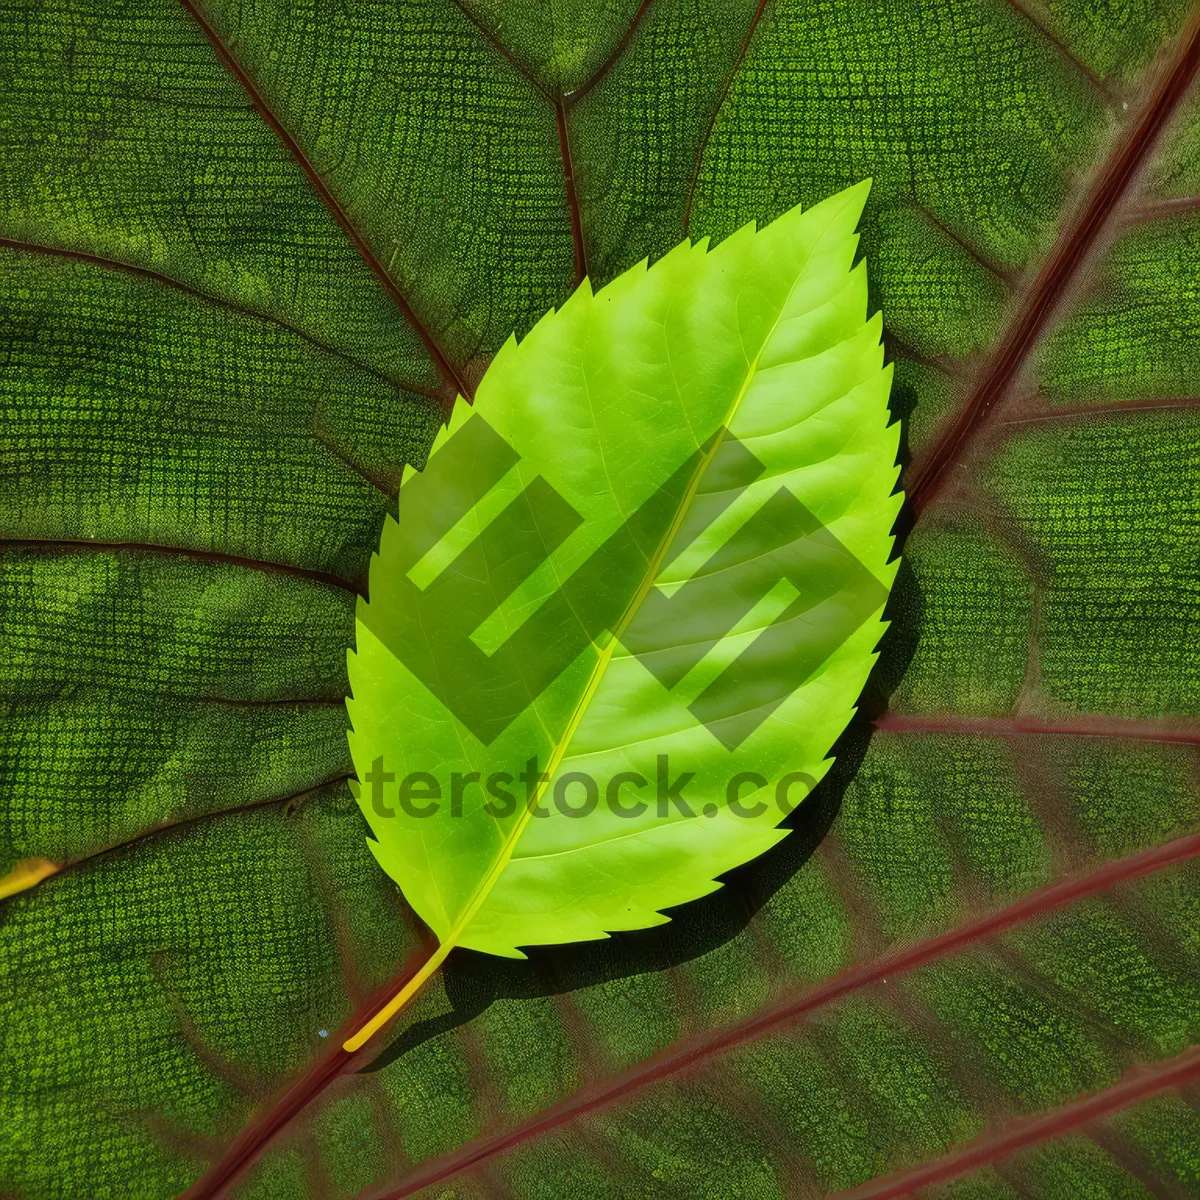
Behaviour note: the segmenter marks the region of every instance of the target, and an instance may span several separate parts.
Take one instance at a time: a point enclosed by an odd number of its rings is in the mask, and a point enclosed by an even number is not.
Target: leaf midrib
[[[638,588],[613,628],[584,689],[548,761],[547,767],[528,803],[503,842],[497,859],[447,938],[451,945],[457,944],[512,859],[516,846],[555,775],[603,679],[617,647],[660,573],[668,551],[693,501],[700,482],[712,463],[754,380],[760,359],[775,335],[796,289],[812,261],[812,250],[796,268],[796,274],[771,326],[763,335],[753,359],[748,360],[745,376],[707,452],[701,456],[673,517],[644,573]],[[813,250],[820,246],[833,222],[846,206],[846,200],[829,218],[821,232],[813,241]]]

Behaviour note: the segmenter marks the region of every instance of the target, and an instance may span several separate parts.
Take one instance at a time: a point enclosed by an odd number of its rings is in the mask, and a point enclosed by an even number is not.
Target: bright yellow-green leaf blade
[[[879,317],[867,319],[866,263],[854,264],[857,222],[870,185],[861,183],[802,213],[798,207],[759,232],[747,226],[714,249],[684,243],[651,268],[637,266],[595,295],[586,282],[565,305],[497,354],[472,408],[460,403],[422,471],[402,486],[399,521],[386,524],[350,655],[352,750],[376,858],[443,943],[519,958],[521,946],[591,939],[664,922],[663,910],[714,891],[719,875],[767,850],[787,832],[778,825],[829,768],[828,750],[848,721],[874,659],[891,579],[898,427],[889,423]]]

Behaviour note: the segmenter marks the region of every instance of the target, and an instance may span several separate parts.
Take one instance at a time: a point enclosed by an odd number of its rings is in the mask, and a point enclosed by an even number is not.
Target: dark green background
[[[401,899],[372,862],[349,790],[343,697],[354,600],[404,463],[422,460],[446,380],[426,341],[470,384],[500,344],[567,297],[579,272],[558,126],[569,136],[586,268],[596,283],[692,234],[717,236],[873,176],[863,244],[897,373],[893,401],[917,467],[988,364],[1059,232],[1142,106],[1188,15],[1183,2],[1063,0],[714,0],[432,0],[206,3],[197,10],[273,116],[266,120],[196,19],[175,0],[2,0],[0,26],[0,873],[29,856],[72,865],[0,907],[0,1194],[26,1198],[168,1197],[185,1188],[420,943]],[[793,1002],[836,972],[1016,903],[1030,890],[1200,831],[1196,752],[1200,683],[1200,274],[1200,119],[1189,95],[1069,290],[1054,323],[911,535],[866,716],[843,742],[838,764],[780,849],[661,930],[507,964],[464,955],[396,1032],[381,1069],[338,1081],[239,1185],[242,1200],[387,1194],[423,1160],[533,1121],[550,1104],[773,1005]],[[1111,1086],[1126,1070],[1185,1052],[1200,1034],[1200,881],[1194,860],[1109,889],[867,988],[428,1190],[432,1197],[811,1197],[954,1152],[970,1137]],[[959,1199],[1200,1196],[1200,1121],[1191,1092],[1167,1090],[929,1193]],[[389,282],[381,282],[299,165],[299,151]]]

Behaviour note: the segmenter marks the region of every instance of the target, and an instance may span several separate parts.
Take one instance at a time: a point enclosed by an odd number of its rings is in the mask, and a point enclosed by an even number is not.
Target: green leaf
[[[828,770],[827,752],[850,718],[883,629],[879,616],[897,565],[890,562],[898,427],[889,425],[879,317],[868,321],[866,263],[852,267],[866,184],[803,211],[797,207],[758,233],[748,226],[715,248],[684,243],[648,270],[639,264],[594,295],[586,281],[560,309],[499,352],[470,409],[461,404],[434,444],[427,470],[400,489],[400,521],[387,520],[350,660],[352,748],[374,855],[447,950],[455,946],[523,958],[518,946],[583,940],[663,923],[661,910],[712,892],[717,876],[765,851],[784,835],[776,826]]]
[[[1199,1176],[1200,667],[1196,261],[1200,248],[1200,44],[1187,0],[363,0],[7,0],[0,15],[0,876],[0,1193],[29,1200],[229,1193],[241,1200],[400,1197],[635,1200],[921,1190],[933,1198],[1193,1195]],[[872,178],[859,228],[870,271],[868,311],[883,310],[909,517],[879,659],[825,779],[786,824],[794,832],[664,926],[530,951],[526,961],[456,953],[390,1031],[356,1056],[341,1048],[430,959],[433,939],[374,860],[350,779],[345,703],[357,601],[407,467],[425,462],[447,401],[478,386],[496,355],[591,278],[596,288],[704,233],[713,243]]]

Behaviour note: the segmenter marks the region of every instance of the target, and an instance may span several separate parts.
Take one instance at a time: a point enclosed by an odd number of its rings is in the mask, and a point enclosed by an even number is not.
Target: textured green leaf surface
[[[898,426],[889,427],[879,319],[866,321],[866,263],[851,269],[867,186],[861,184],[802,213],[797,207],[758,233],[747,226],[714,250],[685,243],[649,270],[637,265],[597,294],[585,283],[564,306],[498,354],[471,408],[461,403],[433,446],[427,472],[401,488],[399,522],[388,519],[360,611],[350,668],[352,748],[373,853],[441,943],[518,958],[521,946],[577,941],[663,923],[662,910],[712,892],[718,876],[763,852],[785,835],[776,827],[820,779],[875,659],[881,612],[897,564],[889,563]],[[490,634],[501,643],[482,661],[475,647]],[[417,780],[426,799],[414,804],[404,789]],[[789,593],[764,612],[781,583]],[[421,572],[434,555],[449,562]],[[421,589],[416,573],[437,575]]]
[[[604,942],[451,966],[364,1074],[341,1074],[230,1185],[239,1197],[760,1197],[895,1193],[915,1169],[929,1197],[1185,1196],[1196,1194],[1198,714],[1196,295],[1200,125],[1188,5],[1171,1],[650,0],[640,5],[431,0],[356,5],[73,2],[0,5],[0,287],[4,364],[0,382],[0,846],[5,860],[73,864],[1,903],[0,1191],[26,1197],[171,1197],[205,1173],[429,948],[394,888],[375,866],[349,786],[344,707],[356,599],[405,466],[424,462],[445,394],[476,383],[510,332],[522,337],[588,273],[598,287],[692,234],[720,239],[872,177],[861,243],[895,374],[892,411],[904,419],[905,492],[921,495],[867,707],[787,839],[678,922]],[[1103,236],[1072,258],[1093,201]]]

